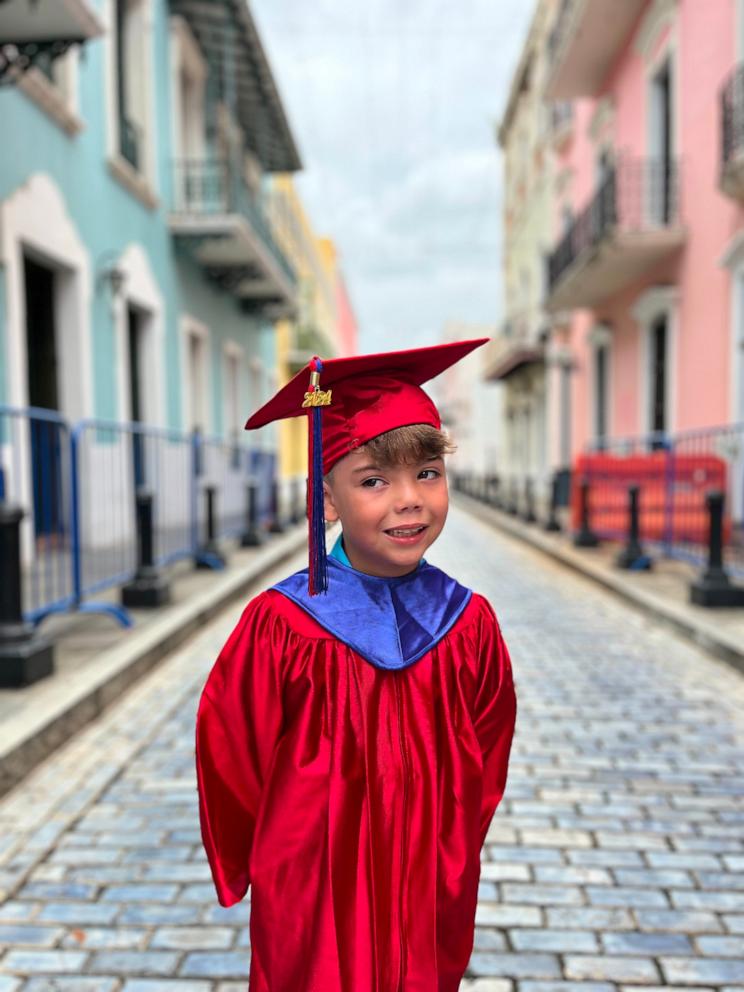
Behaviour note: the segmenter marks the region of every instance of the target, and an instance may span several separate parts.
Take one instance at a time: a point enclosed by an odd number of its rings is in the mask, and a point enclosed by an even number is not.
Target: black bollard
[[[649,556],[644,553],[639,536],[639,500],[640,486],[633,485],[628,488],[629,503],[628,512],[629,527],[626,546],[617,556],[615,561],[616,567],[638,571],[652,569],[652,561]]]
[[[207,485],[204,490],[206,502],[206,542],[197,550],[196,567],[200,569],[223,567],[226,563],[226,559],[220,549],[217,541],[215,521],[216,513],[216,487]]]
[[[744,587],[732,585],[723,563],[723,525],[724,493],[720,491],[712,491],[706,494],[706,504],[709,515],[709,554],[707,567],[698,579],[690,585],[690,601],[697,605],[709,607],[725,607],[744,606]]]
[[[246,485],[246,510],[245,527],[240,540],[241,547],[258,547],[264,542],[264,535],[258,525],[258,488],[256,480],[250,480]]]
[[[580,486],[580,510],[581,528],[578,533],[574,536],[574,546],[579,547],[595,547],[600,543],[599,538],[591,529],[589,517],[589,500],[590,484],[587,480],[583,480]]]
[[[556,471],[553,475],[551,483],[551,492],[549,508],[549,516],[543,529],[547,532],[560,532],[562,529],[557,514],[559,494],[559,477]]]
[[[54,673],[53,645],[45,638],[36,634],[34,627],[23,620],[20,526],[25,513],[20,508],[0,503],[0,688],[16,688],[28,685]]]
[[[518,503],[518,485],[516,479],[512,479],[510,486],[510,494],[506,509],[507,513],[514,516],[518,515],[519,508]]]
[[[269,529],[271,533],[276,534],[284,533],[286,528],[282,520],[281,513],[279,489],[279,482],[275,477],[271,484],[271,495],[272,521]]]
[[[525,501],[524,511],[521,518],[527,523],[534,523],[538,520],[535,513],[533,484],[532,479],[527,478],[524,485]]]
[[[171,594],[170,585],[154,563],[153,502],[153,494],[143,489],[138,489],[136,496],[137,568],[134,580],[122,587],[121,594],[122,603],[125,607],[140,608],[155,608],[170,602]]]

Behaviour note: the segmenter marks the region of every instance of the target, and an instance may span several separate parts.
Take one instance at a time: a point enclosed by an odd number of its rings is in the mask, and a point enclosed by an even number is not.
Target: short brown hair
[[[367,452],[376,464],[385,467],[404,464],[408,465],[420,463],[442,457],[455,451],[456,447],[446,432],[426,424],[415,424],[394,429],[379,435],[361,446],[358,450]]]

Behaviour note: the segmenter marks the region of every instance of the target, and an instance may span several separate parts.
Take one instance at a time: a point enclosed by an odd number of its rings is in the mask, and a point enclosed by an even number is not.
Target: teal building
[[[275,386],[274,321],[295,311],[296,275],[274,239],[268,217],[272,174],[298,171],[301,161],[262,45],[246,0],[6,0],[0,6],[0,113],[4,135],[0,166],[0,402],[19,408],[38,407],[57,411],[70,422],[86,418],[142,423],[236,438],[248,414]]]

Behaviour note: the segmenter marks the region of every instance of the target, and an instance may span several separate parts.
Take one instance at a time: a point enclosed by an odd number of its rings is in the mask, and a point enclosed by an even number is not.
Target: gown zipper
[[[408,773],[407,754],[404,739],[402,720],[401,692],[397,673],[394,674],[395,683],[397,710],[399,738],[403,770],[403,810],[401,836],[400,876],[399,917],[400,950],[399,969],[399,976],[395,992],[403,992],[405,944],[404,924],[405,894],[405,874],[404,867],[406,858],[407,842],[407,813]]]

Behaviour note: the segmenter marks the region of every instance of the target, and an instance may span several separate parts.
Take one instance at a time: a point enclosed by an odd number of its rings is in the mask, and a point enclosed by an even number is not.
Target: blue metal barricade
[[[0,500],[19,505],[25,512],[22,534],[24,616],[35,623],[51,613],[77,610],[108,613],[124,624],[131,622],[125,609],[100,594],[132,579],[137,568],[136,495],[141,488],[153,494],[154,563],[162,567],[182,558],[199,556],[205,529],[205,493],[208,486],[214,490],[217,539],[239,536],[246,524],[247,482],[257,480],[259,525],[267,528],[271,515],[271,487],[277,460],[272,453],[252,450],[235,442],[135,423],[86,420],[71,426],[54,411],[0,405]]]
[[[70,434],[68,424],[54,411],[36,408],[20,409],[0,404],[0,500],[20,507],[25,515],[21,532],[23,599],[25,616],[34,622],[53,609],[68,609],[74,602],[71,564],[73,552],[73,535],[70,448]]]

